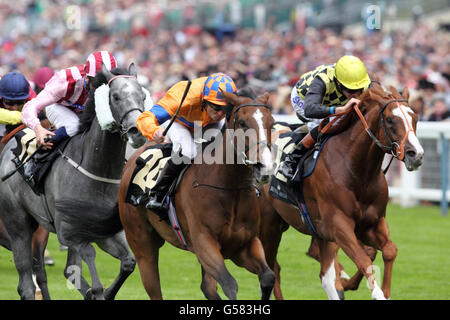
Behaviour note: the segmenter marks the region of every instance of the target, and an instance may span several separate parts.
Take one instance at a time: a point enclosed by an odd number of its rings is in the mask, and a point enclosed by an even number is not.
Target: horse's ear
[[[234,106],[238,105],[239,103],[239,99],[241,98],[235,94],[231,92],[224,92],[220,87],[219,89],[224,97],[226,101]]]
[[[132,62],[129,67],[128,72],[129,70],[129,75],[136,77],[137,77],[137,70],[135,66],[134,62]]]
[[[270,97],[270,93],[266,92],[258,98],[265,104],[267,104],[268,101]]]
[[[107,82],[109,82],[110,79],[114,76],[108,69],[102,61],[102,67],[101,71],[105,77]]]
[[[408,87],[404,87],[402,91],[402,97],[407,100],[409,101],[409,95],[410,97],[409,89]]]

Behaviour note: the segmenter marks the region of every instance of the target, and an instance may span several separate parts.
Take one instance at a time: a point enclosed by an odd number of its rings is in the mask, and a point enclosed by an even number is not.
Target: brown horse
[[[255,99],[224,93],[225,98],[234,107],[227,115],[227,121],[222,132],[222,136],[214,153],[223,162],[210,164],[194,162],[186,171],[174,196],[174,202],[181,230],[187,243],[187,249],[180,241],[169,224],[160,220],[156,214],[142,206],[135,207],[125,201],[132,174],[136,165],[136,160],[145,147],[141,147],[128,161],[123,173],[119,191],[119,212],[128,242],[136,258],[144,287],[151,299],[162,299],[158,267],[158,250],[166,240],[176,247],[189,250],[197,256],[202,268],[202,280],[201,289],[207,299],[221,299],[217,293],[216,281],[220,284],[226,296],[231,299],[236,299],[238,287],[235,279],[231,276],[224,263],[224,259],[230,259],[238,265],[259,275],[262,299],[269,299],[275,280],[275,276],[266,263],[263,247],[259,238],[260,214],[256,191],[253,184],[254,178],[259,181],[268,180],[268,174],[273,165],[270,149],[270,130],[274,121],[267,104],[268,93]],[[242,151],[238,147],[240,138],[246,137]],[[230,130],[236,134],[229,139]],[[235,161],[230,162],[230,157]]]
[[[32,237],[33,270],[36,276],[36,280],[42,295],[42,299],[49,300],[50,298],[47,282],[47,277],[45,269],[45,263],[44,254],[47,244],[49,236],[49,232],[41,226],[38,226]],[[0,221],[0,245],[11,251],[11,239],[1,218]],[[15,133],[25,128],[25,125],[20,125],[10,132],[3,136],[0,142],[0,153],[8,141],[13,137]],[[48,120],[46,119],[41,121],[41,125],[45,128],[51,128],[52,126]],[[38,291],[35,296],[40,298]]]
[[[406,87],[403,91],[403,97],[392,87],[388,93],[376,84],[362,95],[360,104],[347,116],[350,124],[348,129],[341,133],[330,137],[323,149],[313,173],[303,181],[304,196],[311,220],[319,237],[317,238],[321,268],[320,275],[323,287],[330,299],[338,299],[338,294],[335,287],[337,250],[341,247],[357,267],[359,272],[368,279],[373,299],[381,299],[390,298],[391,279],[393,263],[397,254],[397,249],[394,243],[390,240],[388,226],[385,218],[388,199],[388,186],[381,167],[385,153],[391,153],[404,163],[408,170],[416,170],[422,163],[424,152],[415,134],[417,119],[417,115],[407,104],[409,93]],[[297,207],[271,197],[266,186],[265,191],[273,207],[290,226],[303,233],[314,235],[303,221]],[[358,242],[381,250],[385,266],[382,289],[380,289],[373,276],[371,259]]]

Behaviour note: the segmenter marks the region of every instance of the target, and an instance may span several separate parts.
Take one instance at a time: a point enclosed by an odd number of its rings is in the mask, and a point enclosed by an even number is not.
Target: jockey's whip
[[[18,166],[13,170],[1,178],[1,180],[2,182],[7,180],[8,179],[13,175],[21,168],[38,152],[42,149],[43,145],[41,143],[36,149],[28,158],[26,161],[24,161]],[[49,134],[45,139],[44,137],[44,141],[47,142],[51,140],[51,136]]]
[[[177,117],[183,103],[186,97],[188,92],[191,85],[191,80],[188,80],[185,90],[182,97],[181,102],[170,122],[168,126],[166,128],[163,133],[163,136],[167,136],[166,135],[169,129],[170,128]]]

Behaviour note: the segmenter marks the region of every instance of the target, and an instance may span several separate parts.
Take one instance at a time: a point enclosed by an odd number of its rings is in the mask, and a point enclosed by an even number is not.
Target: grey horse
[[[51,232],[56,233],[60,243],[69,247],[66,267],[64,273],[86,299],[113,299],[126,278],[134,271],[135,260],[128,247],[118,213],[117,197],[121,173],[125,163],[125,153],[127,141],[136,148],[145,143],[145,139],[136,128],[136,120],[144,109],[146,94],[137,81],[135,65],[131,64],[128,70],[118,68],[108,71],[104,65],[93,80],[95,90],[91,90],[85,109],[80,118],[80,133],[72,138],[63,151],[64,155],[56,159],[45,181],[45,195],[37,196],[18,173],[0,184],[0,217],[3,221],[10,236],[15,265],[19,275],[18,293],[22,299],[34,299],[35,286],[32,279],[31,235],[39,224]],[[91,242],[97,243],[100,248],[121,261],[120,273],[111,286],[104,291],[95,266],[95,250]],[[3,177],[14,169],[12,149],[16,147],[16,141],[13,139],[8,142],[0,156],[0,176]],[[102,112],[108,113],[112,120],[107,128],[101,127],[99,118],[106,118],[98,112],[95,92],[101,87],[108,86],[106,108]],[[81,274],[82,259],[86,262],[90,272],[92,283],[92,288]]]

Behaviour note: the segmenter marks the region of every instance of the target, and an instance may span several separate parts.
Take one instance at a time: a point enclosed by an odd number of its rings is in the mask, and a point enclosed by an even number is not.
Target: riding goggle
[[[340,86],[342,86],[342,90],[345,91],[350,94],[358,93],[361,94],[363,90],[362,88],[360,89],[349,89],[342,85]]]
[[[205,100],[206,105],[212,108],[213,110],[217,112],[222,111],[223,111],[223,106],[211,103],[211,102]]]
[[[26,99],[19,100],[15,100],[3,99],[4,106],[5,105],[11,106],[20,105],[24,105],[26,101]]]

